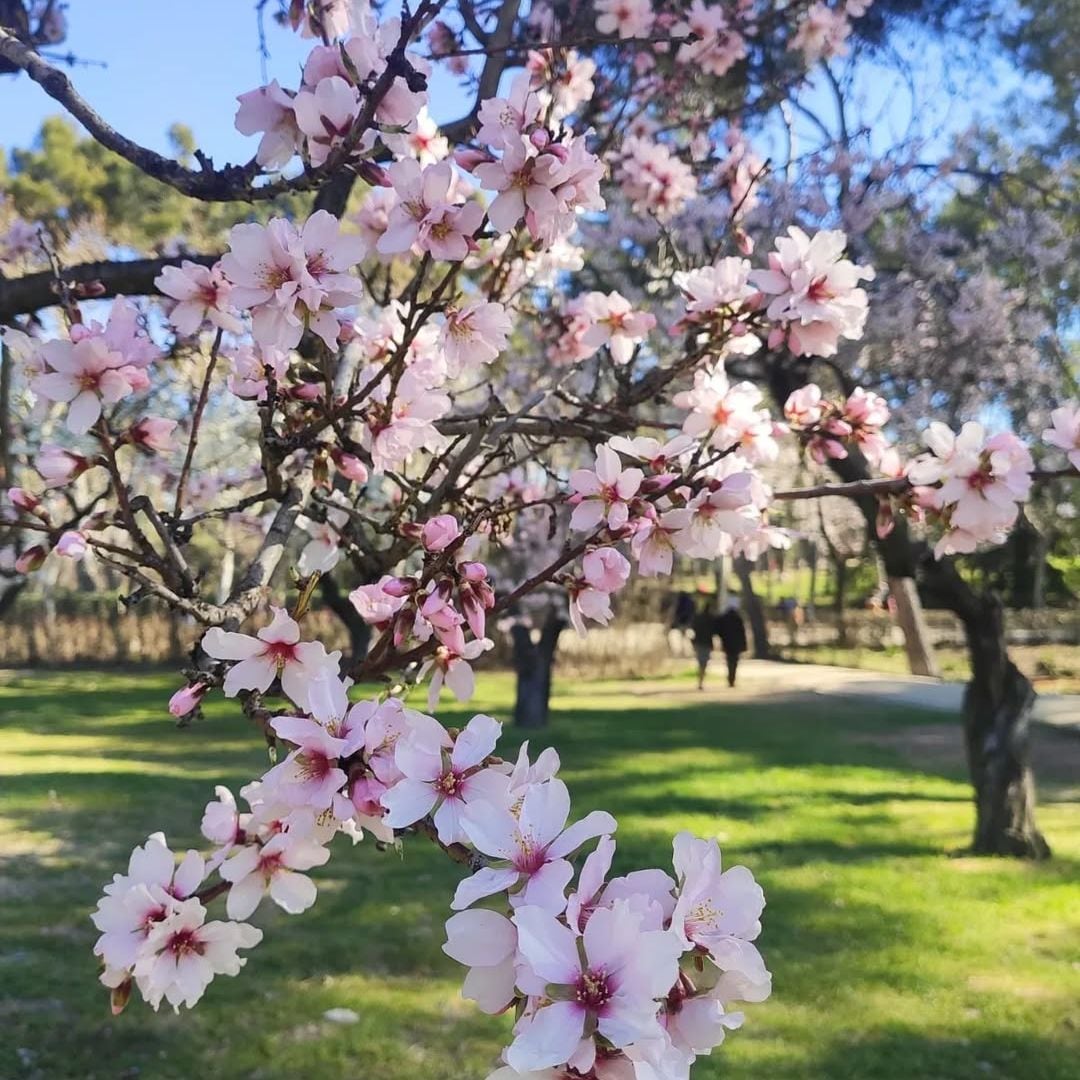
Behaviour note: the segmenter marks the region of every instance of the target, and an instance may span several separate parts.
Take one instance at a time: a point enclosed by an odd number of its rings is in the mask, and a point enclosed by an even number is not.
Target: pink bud
[[[548,131],[541,128],[537,128],[530,133],[529,140],[534,147],[539,150],[544,150],[551,141],[551,137]]]
[[[35,468],[45,480],[48,487],[57,487],[66,484],[91,466],[88,459],[80,455],[72,453],[55,444],[43,444],[35,460]]]
[[[57,554],[77,561],[83,558],[87,552],[87,545],[85,537],[79,532],[74,530],[69,530],[61,536],[55,547]]]
[[[392,578],[382,582],[382,591],[388,595],[397,598],[407,597],[416,591],[417,583],[414,579],[408,578]]]
[[[171,715],[178,717],[186,716],[198,706],[209,688],[207,684],[197,682],[183,687],[174,693],[169,701],[168,709]]]
[[[333,455],[335,464],[340,472],[348,479],[358,483],[366,483],[369,478],[369,474],[366,466],[359,458],[354,455],[338,452]]]
[[[146,417],[131,428],[129,434],[134,443],[144,446],[153,451],[164,452],[172,449],[171,436],[177,425],[177,421],[154,417]]]
[[[480,164],[492,162],[494,158],[487,152],[475,149],[463,148],[454,151],[453,157],[458,166],[470,173]]]
[[[486,581],[487,577],[487,569],[483,563],[473,561],[469,562],[461,563],[458,568],[460,575],[467,581],[474,582]]]
[[[457,521],[453,515],[445,514],[433,518],[424,524],[421,534],[421,541],[426,550],[433,553],[443,551],[460,537],[461,531]]]
[[[26,489],[18,487],[13,487],[8,490],[8,496],[13,505],[19,509],[31,512],[37,509],[40,504],[40,500]]]
[[[740,228],[735,231],[736,244],[740,252],[745,256],[750,256],[754,250],[754,240],[745,232]]]
[[[24,551],[16,560],[15,568],[18,573],[25,574],[35,571],[44,563],[47,553],[43,547],[38,544]]]
[[[769,333],[767,340],[767,347],[771,350],[776,349],[783,344],[785,337],[785,330],[781,327],[774,327]]]

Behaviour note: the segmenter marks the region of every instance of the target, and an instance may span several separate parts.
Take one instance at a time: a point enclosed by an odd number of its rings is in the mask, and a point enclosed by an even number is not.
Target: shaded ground
[[[966,842],[972,818],[962,767],[942,753],[925,754],[927,712],[800,693],[772,699],[743,688],[732,698],[640,684],[581,684],[558,694],[554,724],[533,745],[557,745],[579,814],[603,806],[620,817],[618,870],[670,861],[670,836],[682,827],[720,837],[728,863],[748,863],[763,883],[769,903],[761,945],[777,980],[773,1000],[752,1008],[749,1024],[694,1073],[697,1080],[958,1080],[1072,1080],[1080,1047],[1080,805],[1057,798],[1040,806],[1040,821],[1058,857],[1046,865],[943,857]],[[233,705],[216,702],[206,723],[178,732],[163,714],[171,679],[85,674],[11,678],[0,685],[0,1070],[2,1078],[182,1078],[456,1080],[486,1076],[509,1021],[480,1015],[457,997],[461,971],[438,951],[457,870],[422,840],[408,841],[403,856],[344,846],[317,876],[321,896],[313,911],[293,919],[266,908],[256,916],[267,937],[237,979],[218,979],[192,1014],[154,1014],[138,1003],[114,1020],[96,985],[89,914],[102,885],[148,831],[163,827],[177,847],[197,843],[197,819],[216,782],[236,786],[266,766],[265,752]],[[508,678],[488,677],[474,708],[505,716],[511,697]],[[341,1026],[323,1019],[328,1008],[354,1009],[358,1022]],[[445,707],[442,719],[459,725],[468,714]]]

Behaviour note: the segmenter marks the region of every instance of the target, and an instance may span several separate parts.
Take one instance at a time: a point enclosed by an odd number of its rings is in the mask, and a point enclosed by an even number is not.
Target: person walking
[[[716,631],[717,619],[716,615],[715,596],[709,595],[705,599],[693,618],[690,625],[698,668],[698,690],[703,689],[706,671],[713,649],[713,638]]]
[[[730,600],[715,623],[715,632],[719,638],[726,658],[729,687],[735,687],[737,668],[740,656],[747,648],[747,636],[744,622],[738,610],[737,600]]]

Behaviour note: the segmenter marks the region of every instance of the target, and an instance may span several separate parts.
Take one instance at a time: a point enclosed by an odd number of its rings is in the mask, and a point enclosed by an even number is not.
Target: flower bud
[[[207,684],[197,682],[184,686],[173,694],[169,701],[168,708],[171,715],[180,718],[187,715],[197,708],[209,688]]]
[[[80,560],[86,555],[88,548],[85,537],[79,531],[69,530],[61,536],[54,549],[58,554],[76,561]]]
[[[29,512],[35,512],[40,505],[40,499],[24,488],[16,487],[8,489],[8,495],[12,504],[19,509]]]
[[[171,439],[172,433],[177,425],[176,421],[155,417],[147,417],[135,424],[129,431],[129,435],[133,443],[144,446],[151,451],[164,452],[172,449]]]
[[[453,515],[445,514],[432,518],[423,525],[420,538],[423,545],[426,550],[433,553],[442,552],[460,537],[461,531],[456,519]]]
[[[22,553],[15,561],[15,569],[18,573],[27,574],[39,569],[44,562],[47,554],[45,548],[39,545],[35,545]]]

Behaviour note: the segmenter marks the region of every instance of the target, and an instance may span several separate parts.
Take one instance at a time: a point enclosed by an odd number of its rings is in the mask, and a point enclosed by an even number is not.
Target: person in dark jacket
[[[720,639],[727,663],[728,681],[730,688],[735,686],[737,668],[740,656],[747,648],[747,637],[744,623],[737,606],[737,601],[731,599],[715,623],[715,633]]]
[[[713,649],[713,639],[716,632],[717,618],[714,596],[707,596],[691,621],[690,628],[693,639],[693,644],[698,666],[698,690],[703,689],[706,671]]]

